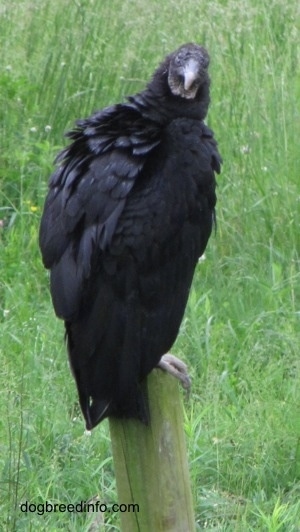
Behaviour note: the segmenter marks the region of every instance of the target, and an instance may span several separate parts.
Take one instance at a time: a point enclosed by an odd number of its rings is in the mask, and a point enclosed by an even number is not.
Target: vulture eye
[[[209,59],[207,58],[205,58],[203,63],[203,67],[206,68],[209,66]]]
[[[181,55],[177,55],[175,58],[175,64],[176,66],[180,66],[182,63],[182,59]]]

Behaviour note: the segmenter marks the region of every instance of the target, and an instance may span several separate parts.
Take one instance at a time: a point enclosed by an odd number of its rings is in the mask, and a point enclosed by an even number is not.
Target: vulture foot
[[[189,389],[191,385],[191,381],[188,373],[188,369],[186,364],[172,354],[168,353],[168,354],[163,355],[158,364],[158,367],[172,375],[178,379],[179,379],[184,389]]]

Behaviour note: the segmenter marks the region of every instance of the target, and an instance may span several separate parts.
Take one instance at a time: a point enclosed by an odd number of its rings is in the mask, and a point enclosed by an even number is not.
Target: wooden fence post
[[[110,419],[110,429],[119,505],[124,504],[128,505],[126,511],[121,512],[121,532],[195,532],[195,522],[188,468],[183,421],[182,401],[177,379],[156,368],[147,378],[147,384],[151,421],[148,427],[136,420],[128,420]]]

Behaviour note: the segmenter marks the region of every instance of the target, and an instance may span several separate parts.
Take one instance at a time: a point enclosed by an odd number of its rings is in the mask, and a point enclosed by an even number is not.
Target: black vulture
[[[40,246],[45,267],[50,269],[50,287],[55,313],[64,320],[70,364],[77,385],[80,404],[88,430],[94,427],[107,416],[138,418],[146,424],[149,420],[147,401],[141,386],[142,381],[170,349],[176,338],[184,313],[196,265],[206,247],[215,219],[215,172],[219,173],[221,160],[212,132],[204,123],[210,100],[209,91],[210,81],[208,73],[209,57],[207,51],[197,44],[188,43],[167,56],[157,69],[144,90],[130,97],[124,102],[99,110],[87,119],[77,120],[75,128],[66,135],[72,141],[57,157],[57,168],[51,177],[40,228]],[[160,366],[179,374],[185,369],[171,358],[163,358]]]

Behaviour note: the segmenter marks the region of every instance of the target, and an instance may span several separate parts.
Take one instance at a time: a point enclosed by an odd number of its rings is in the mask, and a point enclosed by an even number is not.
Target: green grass
[[[174,351],[190,362],[194,388],[186,407],[186,429],[196,514],[200,530],[294,532],[300,531],[300,361],[299,356],[300,324],[299,222],[300,192],[299,183],[300,93],[299,66],[299,2],[278,0],[209,1],[161,0],[89,0],[30,2],[3,2],[0,8],[0,111],[1,133],[0,174],[0,412],[0,511],[3,530],[89,530],[86,515],[62,513],[22,513],[19,508],[21,501],[72,503],[99,495],[101,501],[109,503],[117,501],[107,422],[86,436],[63,343],[63,325],[54,317],[48,290],[48,278],[42,266],[37,245],[38,225],[54,155],[63,144],[62,134],[75,120],[141,89],[163,56],[185,41],[204,43],[211,53],[212,101],[208,122],[215,131],[224,160],[223,172],[218,180],[218,230],[209,243],[205,261],[199,264],[185,317]],[[119,530],[118,515],[108,514],[105,530]]]

